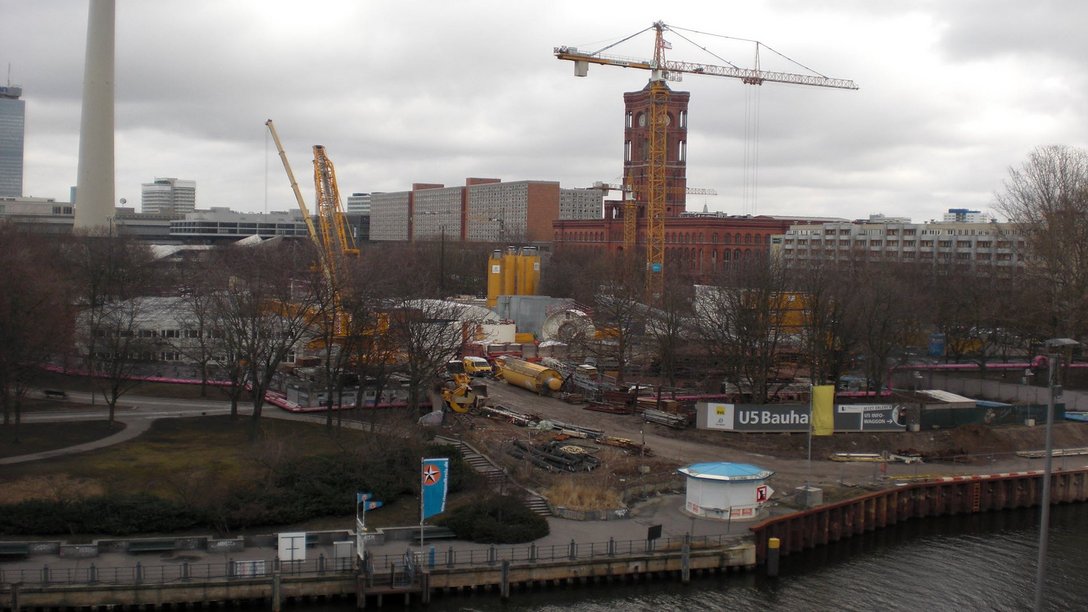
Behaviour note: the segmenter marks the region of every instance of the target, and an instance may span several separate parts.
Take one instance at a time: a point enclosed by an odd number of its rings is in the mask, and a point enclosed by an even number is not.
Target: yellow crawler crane
[[[314,223],[289,163],[286,154],[272,120],[268,119],[266,124],[275,144],[310,236],[318,251],[322,270],[333,301],[335,336],[343,336],[347,331],[349,322],[342,308],[339,283],[342,275],[340,267],[345,256],[358,256],[359,250],[355,246],[347,225],[346,216],[342,210],[334,167],[322,145],[314,145],[314,178],[318,225]]]

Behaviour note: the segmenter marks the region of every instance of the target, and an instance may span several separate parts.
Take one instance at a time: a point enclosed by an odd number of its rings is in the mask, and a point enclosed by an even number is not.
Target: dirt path
[[[808,436],[801,434],[760,434],[672,429],[652,423],[644,423],[639,415],[618,415],[593,411],[492,380],[488,387],[491,404],[570,423],[604,430],[606,434],[645,443],[654,453],[653,470],[664,471],[699,462],[722,461],[752,464],[776,472],[772,482],[782,492],[806,484],[824,487],[847,487],[877,485],[891,478],[917,478],[934,475],[957,475],[1007,472],[1042,469],[1043,460],[1016,458],[1015,450],[1043,449],[1044,427],[1016,427],[984,428],[972,426],[937,432],[905,432],[901,434],[841,434],[812,440],[812,461],[808,460]],[[830,461],[826,458],[833,452],[892,452],[906,448],[935,450],[946,448],[964,451],[972,457],[966,462],[904,463],[874,463]],[[1076,423],[1055,424],[1055,448],[1088,446],[1088,425]],[[1055,459],[1056,469],[1088,464],[1088,456]],[[492,435],[523,436],[515,426],[496,423],[487,425],[495,430]]]

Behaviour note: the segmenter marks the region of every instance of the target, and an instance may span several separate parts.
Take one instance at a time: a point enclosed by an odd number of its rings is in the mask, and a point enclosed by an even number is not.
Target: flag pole
[[[807,459],[807,469],[805,486],[808,487],[809,481],[811,478],[812,466],[811,462],[812,454],[812,442],[814,422],[814,386],[810,382],[809,424],[807,440],[808,444]]]
[[[420,554],[422,555],[424,547],[424,488],[425,484],[422,477],[425,460],[425,458],[421,457],[420,466],[420,514]]]

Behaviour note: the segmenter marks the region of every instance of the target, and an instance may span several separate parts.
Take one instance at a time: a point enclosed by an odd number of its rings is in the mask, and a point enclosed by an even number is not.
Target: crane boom
[[[655,31],[654,55],[652,60],[607,55],[600,52],[587,53],[570,46],[555,47],[553,51],[558,59],[574,62],[575,76],[587,77],[589,64],[594,64],[648,70],[651,74],[648,90],[650,105],[649,112],[648,157],[646,181],[646,292],[649,300],[656,300],[662,295],[664,286],[665,231],[664,226],[668,188],[666,184],[667,110],[670,89],[665,85],[665,80],[680,80],[683,74],[696,74],[740,79],[743,84],[756,85],[771,82],[855,90],[859,87],[851,80],[812,75],[776,72],[682,61],[666,60],[664,51],[672,46],[663,39],[663,33],[670,28],[659,20],[651,26]],[[624,208],[624,236],[625,250],[634,247],[637,231],[637,203],[626,202]],[[625,178],[625,184],[630,184],[630,178]]]
[[[696,74],[740,79],[745,84],[761,84],[765,82],[773,82],[844,89],[856,90],[860,88],[852,80],[794,73],[770,71],[670,60],[664,60],[659,67],[651,60],[628,58],[608,54],[583,52],[573,47],[562,46],[553,48],[557,59],[576,62],[576,76],[585,76],[584,70],[578,73],[578,62],[647,70],[660,70],[666,80],[675,80],[668,77],[674,74]]]
[[[314,223],[289,163],[286,154],[272,120],[268,119],[265,124],[273,138],[312,241],[317,249],[321,268],[332,302],[332,323],[334,335],[342,336],[348,325],[347,317],[342,308],[339,283],[339,274],[340,254],[358,255],[358,251],[351,242],[340,206],[339,194],[333,166],[321,145],[314,145],[314,180],[320,229]],[[336,242],[332,236],[334,231],[337,235]]]
[[[323,249],[317,229],[314,224],[293,172],[289,164],[286,154],[272,120],[268,119],[265,124],[269,131],[272,137],[282,163],[289,179],[291,187],[304,220],[307,226],[309,235],[311,239],[319,249],[323,251]]]

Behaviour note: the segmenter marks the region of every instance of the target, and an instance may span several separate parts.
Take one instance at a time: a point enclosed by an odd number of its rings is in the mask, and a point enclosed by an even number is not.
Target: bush
[[[458,538],[481,543],[512,544],[527,542],[547,536],[550,530],[546,519],[532,512],[520,499],[509,496],[494,496],[483,500],[478,503],[465,505],[452,511],[437,522],[455,532]]]
[[[102,534],[116,536],[121,536],[147,532],[172,532],[186,530],[205,524],[206,518],[201,514],[177,503],[145,495],[112,497],[96,497],[64,502],[36,500],[0,507],[0,534],[16,535]]]

